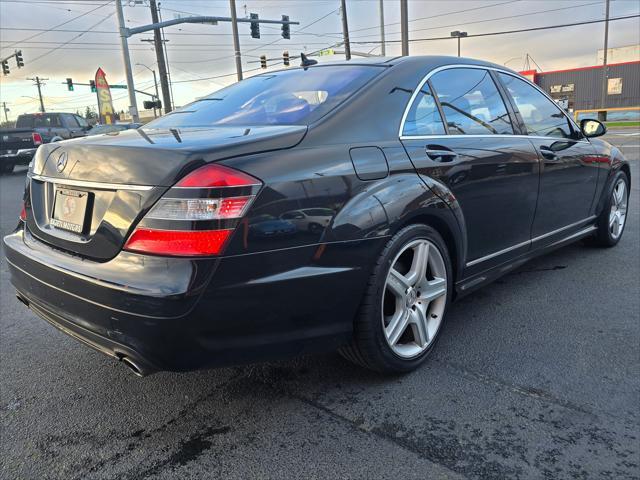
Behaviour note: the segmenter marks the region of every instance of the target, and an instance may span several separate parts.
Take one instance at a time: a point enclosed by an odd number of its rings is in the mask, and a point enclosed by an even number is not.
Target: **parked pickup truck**
[[[47,112],[47,113],[24,114],[17,117],[16,128],[8,129],[0,129],[0,173],[4,174],[12,172],[16,165],[25,165],[30,162],[37,148],[40,144],[78,137],[85,136],[90,127],[84,118],[70,113]]]

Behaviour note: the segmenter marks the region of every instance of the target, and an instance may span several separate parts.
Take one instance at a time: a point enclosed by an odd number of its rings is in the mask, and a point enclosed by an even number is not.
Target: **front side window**
[[[255,76],[227,87],[213,94],[193,102],[167,115],[147,124],[145,128],[202,127],[224,125],[235,126],[294,125],[307,125],[320,118],[356,92],[361,87],[385,69],[383,67],[354,65],[355,66],[326,66],[288,70]]]
[[[402,135],[410,136],[431,135],[442,135],[446,133],[444,127],[441,117],[429,85],[425,83],[414,100],[409,110],[403,126]]]
[[[556,105],[544,95],[535,88],[524,81],[511,75],[499,73],[500,79],[512,97],[525,125],[528,134],[534,136],[546,136],[562,138],[572,138],[572,131],[568,119]]]
[[[78,128],[79,126],[75,116],[71,114],[61,114],[64,119],[64,122],[67,128]]]
[[[447,125],[450,134],[468,135],[513,134],[513,128],[506,107],[488,70],[467,68],[453,68],[436,73],[431,79],[431,83],[440,102]]]

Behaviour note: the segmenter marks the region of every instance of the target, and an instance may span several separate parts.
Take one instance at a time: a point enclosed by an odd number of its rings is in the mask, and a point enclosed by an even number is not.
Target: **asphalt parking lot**
[[[577,243],[534,261],[452,306],[445,331],[431,359],[424,367],[407,376],[385,377],[364,371],[331,354],[275,363],[181,374],[161,373],[144,378],[134,377],[126,368],[74,341],[39,319],[15,299],[2,254],[0,341],[0,414],[1,426],[0,479],[277,478],[472,478],[640,478],[640,263],[639,182],[640,136],[628,129],[607,136],[631,159],[633,176],[629,218],[624,236],[617,248],[604,250]],[[25,175],[24,169],[0,178],[0,225],[3,236],[15,227]]]

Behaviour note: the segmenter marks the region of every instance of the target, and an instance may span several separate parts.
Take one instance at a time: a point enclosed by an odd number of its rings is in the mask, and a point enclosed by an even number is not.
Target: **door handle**
[[[549,147],[543,146],[540,147],[540,152],[543,157],[547,160],[555,161],[559,158],[555,152]]]
[[[435,161],[448,162],[452,161],[459,156],[457,153],[445,147],[440,146],[436,145],[428,145],[426,148],[426,153],[429,158]]]

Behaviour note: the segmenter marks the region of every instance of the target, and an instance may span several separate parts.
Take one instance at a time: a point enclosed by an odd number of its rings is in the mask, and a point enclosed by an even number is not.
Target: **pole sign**
[[[99,67],[95,75],[95,84],[97,92],[100,124],[111,124],[115,123],[115,116],[110,89],[104,71]]]

